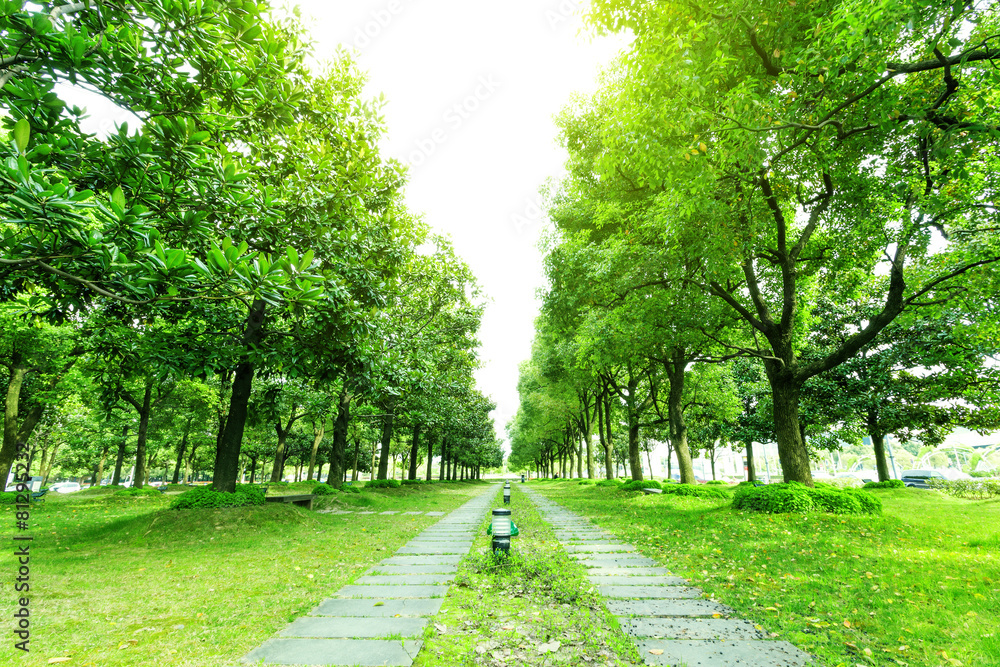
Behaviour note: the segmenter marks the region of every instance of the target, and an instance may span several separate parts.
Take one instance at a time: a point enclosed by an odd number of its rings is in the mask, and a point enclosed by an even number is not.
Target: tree
[[[664,243],[685,250],[695,271],[686,280],[728,305],[763,343],[751,352],[763,360],[771,390],[776,435],[785,478],[811,484],[808,454],[799,429],[799,400],[804,383],[853,357],[901,313],[954,297],[966,278],[998,260],[995,217],[996,71],[989,62],[1000,53],[989,41],[998,24],[993,5],[876,1],[862,16],[851,2],[730,4],[713,9],[670,1],[652,4],[597,0],[591,18],[601,29],[630,29],[637,35],[609,90],[618,110],[602,128],[601,174],[619,174],[657,198]],[[878,289],[865,305],[865,326],[818,358],[805,362],[799,355],[801,338],[818,290],[843,294],[874,273]]]

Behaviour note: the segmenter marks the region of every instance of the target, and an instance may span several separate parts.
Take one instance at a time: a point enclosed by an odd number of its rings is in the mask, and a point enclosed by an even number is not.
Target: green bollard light
[[[505,555],[509,554],[511,537],[511,510],[507,509],[494,509],[492,512],[492,542],[491,549],[493,553],[501,552]]]

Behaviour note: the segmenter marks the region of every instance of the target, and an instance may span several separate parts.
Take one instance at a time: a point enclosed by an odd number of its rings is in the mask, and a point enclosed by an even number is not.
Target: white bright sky
[[[539,306],[535,292],[545,284],[538,241],[546,220],[538,193],[548,179],[561,177],[565,154],[558,144],[553,116],[567,104],[572,93],[594,91],[599,71],[627,44],[621,37],[593,39],[583,32],[580,13],[588,0],[508,0],[500,4],[453,0],[283,0],[299,6],[314,41],[317,61],[329,60],[339,44],[355,50],[360,67],[369,73],[368,98],[384,94],[387,102],[384,112],[388,130],[381,152],[410,166],[406,204],[436,231],[451,236],[457,252],[471,268],[489,299],[480,332],[482,368],[476,374],[479,388],[497,403],[494,419],[499,437],[518,406],[518,364],[528,357]],[[88,108],[90,118],[83,123],[84,130],[105,136],[125,121],[135,130],[139,119],[98,97],[62,84],[59,91],[69,103]]]
[[[482,367],[476,375],[480,389],[498,403],[494,417],[499,436],[517,408],[518,363],[529,356],[538,304],[534,292],[545,284],[537,241],[544,224],[538,193],[547,178],[560,176],[565,155],[557,143],[553,117],[567,103],[572,92],[595,90],[598,72],[623,46],[621,38],[593,40],[581,33],[581,0],[510,0],[489,4],[464,0],[363,0],[359,1],[295,0],[310,27],[319,59],[329,58],[339,43],[356,49],[359,65],[370,74],[369,96],[385,93],[388,134],[382,153],[411,165],[406,204],[436,230],[452,236],[457,252],[473,271],[490,299],[480,333]]]

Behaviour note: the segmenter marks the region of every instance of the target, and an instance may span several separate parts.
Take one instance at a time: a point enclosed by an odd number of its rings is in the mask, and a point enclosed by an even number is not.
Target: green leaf
[[[111,198],[112,203],[117,205],[123,212],[126,204],[125,196],[120,186],[117,186],[112,193]]]
[[[208,139],[211,135],[211,133],[207,131],[201,131],[193,134],[190,138],[191,142],[199,143],[204,141]]]
[[[30,125],[28,121],[22,118],[17,121],[14,126],[13,135],[18,151],[22,153],[24,152],[28,144],[30,133]]]

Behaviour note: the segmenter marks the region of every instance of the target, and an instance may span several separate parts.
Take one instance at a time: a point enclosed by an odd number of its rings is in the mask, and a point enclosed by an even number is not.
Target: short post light
[[[521,475],[521,483],[525,483],[525,475],[523,472]]]
[[[503,488],[503,501],[504,505],[510,505],[511,489],[510,484],[508,481]]]
[[[509,554],[511,538],[511,509],[494,509],[492,512],[492,547],[491,549],[493,553],[501,552],[505,555]]]

